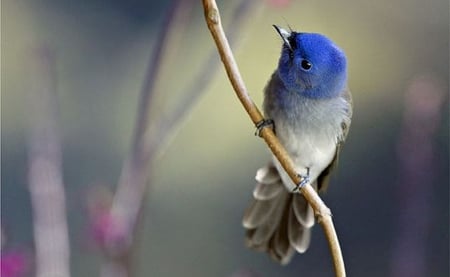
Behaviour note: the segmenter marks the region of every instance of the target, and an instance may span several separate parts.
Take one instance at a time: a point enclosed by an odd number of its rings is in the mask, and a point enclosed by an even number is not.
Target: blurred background
[[[256,170],[267,162],[270,155],[264,142],[254,135],[254,128],[231,88],[205,24],[200,1],[182,1],[176,24],[166,28],[175,5],[170,1],[40,0],[2,0],[1,39],[2,96],[1,115],[1,199],[2,273],[6,276],[33,276],[36,262],[33,232],[33,210],[28,181],[28,146],[33,116],[28,95],[34,88],[36,48],[52,52],[51,78],[55,80],[58,111],[57,118],[62,144],[62,171],[65,190],[70,247],[70,271],[73,276],[98,276],[107,258],[100,247],[90,217],[94,208],[109,200],[116,189],[125,158],[130,149],[139,99],[152,53],[156,48],[163,32],[167,33],[151,104],[150,125],[184,106],[189,106],[189,112],[179,118],[151,163],[150,178],[130,264],[135,276],[333,276],[333,269],[326,240],[320,226],[315,226],[310,249],[304,255],[297,255],[289,265],[281,268],[266,255],[249,250],[243,244],[244,231],[241,225],[242,214],[250,202]],[[271,25],[291,26],[295,30],[323,33],[336,42],[347,53],[349,66],[349,86],[353,92],[354,112],[351,130],[329,189],[323,198],[332,211],[349,276],[449,276],[449,101],[449,3],[445,0],[317,1],[305,0],[237,1],[218,1],[226,33],[230,36],[239,67],[253,100],[260,106],[262,102],[262,90],[277,64],[281,42]],[[183,98],[188,89],[195,92]],[[152,127],[148,136],[159,129]]]

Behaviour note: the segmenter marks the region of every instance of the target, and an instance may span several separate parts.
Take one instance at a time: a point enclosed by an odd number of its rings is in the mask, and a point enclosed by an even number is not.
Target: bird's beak
[[[283,40],[287,47],[291,50],[293,50],[292,47],[289,42],[288,38],[289,38],[291,34],[292,33],[276,25],[273,25],[273,26],[276,30],[280,36]]]

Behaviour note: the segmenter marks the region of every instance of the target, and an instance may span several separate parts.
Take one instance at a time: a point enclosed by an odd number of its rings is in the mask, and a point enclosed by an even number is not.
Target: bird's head
[[[288,90],[297,92],[306,97],[313,98],[330,98],[338,96],[343,90],[346,85],[347,79],[347,71],[346,58],[344,52],[329,39],[321,34],[311,33],[299,33],[291,30],[287,31],[275,25],[273,25],[283,40],[283,45],[278,67],[278,73],[280,78]]]

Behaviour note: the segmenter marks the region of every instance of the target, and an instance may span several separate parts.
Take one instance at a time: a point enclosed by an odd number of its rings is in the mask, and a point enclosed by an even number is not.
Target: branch
[[[207,25],[215,42],[229,79],[238,97],[251,119],[255,125],[264,119],[261,113],[250,97],[244,83],[221,25],[219,11],[214,0],[203,0],[204,12]],[[331,216],[331,211],[324,203],[313,188],[308,184],[301,189],[302,193],[314,210],[318,218],[318,222],[322,225],[331,251],[333,262],[335,268],[336,276],[341,277],[346,276],[344,263],[340,247]],[[265,141],[272,152],[289,175],[295,184],[299,184],[301,180],[294,168],[291,159],[286,151],[279,142],[271,128],[263,128],[260,133],[261,136]]]
[[[151,118],[156,114],[151,114],[151,110],[155,105],[154,101],[158,91],[154,88],[160,73],[160,68],[168,47],[180,44],[173,41],[173,34],[176,32],[180,33],[185,26],[196,0],[174,0],[169,9],[162,27],[156,39],[156,45],[151,58],[141,94],[131,149],[123,167],[117,190],[115,194],[107,224],[119,229],[110,235],[104,234],[104,240],[102,248],[107,257],[101,271],[101,276],[110,276],[114,273],[121,276],[131,276],[130,255],[136,245],[137,226],[140,222],[139,217],[143,209],[147,192],[147,181],[151,173],[152,163],[158,154],[162,153],[162,148],[168,145],[168,138],[173,135],[176,128],[203,93],[205,88],[219,64],[216,54],[212,51],[206,60],[202,70],[196,75],[193,81],[173,110],[166,115],[159,118]],[[233,25],[239,24],[249,16],[245,16],[256,1],[242,0],[233,13]],[[153,127],[150,134],[149,127]]]
[[[131,276],[130,256],[135,242],[136,227],[139,222],[139,217],[145,201],[149,172],[156,151],[149,133],[149,124],[151,109],[156,94],[155,85],[160,73],[161,64],[166,50],[170,34],[175,30],[174,26],[184,22],[194,1],[173,0],[161,28],[156,38],[156,45],[152,53],[140,97],[135,126],[130,150],[123,166],[115,195],[110,209],[110,223],[118,229],[119,235],[107,237],[103,247],[105,253],[108,257],[101,269],[101,276]]]
[[[28,100],[30,107],[30,122],[31,120],[29,143],[29,164],[28,179],[33,215],[35,248],[36,252],[36,276],[40,277],[53,276],[70,277],[70,254],[66,210],[65,195],[62,174],[61,141],[57,123],[58,114],[57,109],[57,102],[55,90],[55,72],[53,54],[46,48],[36,50],[32,73],[33,79],[32,88],[29,93]]]
[[[182,12],[182,7],[179,7],[184,1],[177,0],[172,3],[159,34],[156,39],[156,47],[152,55],[148,71],[141,94],[140,98],[131,150],[122,169],[117,191],[113,202],[112,213],[116,216],[120,217],[127,229],[127,235],[130,236],[135,225],[146,187],[146,182],[149,167],[154,151],[149,142],[148,135],[149,124],[150,106],[155,94],[154,85],[156,81],[168,36],[177,13]]]
[[[201,68],[202,68],[195,76],[192,81],[191,84],[183,93],[175,108],[167,115],[163,117],[157,123],[156,132],[153,138],[153,148],[162,152],[161,148],[163,148],[168,145],[167,141],[175,132],[178,128],[177,127],[185,117],[188,112],[192,109],[194,105],[205,92],[208,85],[219,67],[219,60],[215,51],[210,51],[207,58]],[[241,0],[239,4],[233,10],[230,24],[226,27],[229,32],[228,38],[231,45],[236,44],[238,39],[239,27],[246,19],[251,18],[249,12],[253,11],[254,6],[260,1],[256,0]]]

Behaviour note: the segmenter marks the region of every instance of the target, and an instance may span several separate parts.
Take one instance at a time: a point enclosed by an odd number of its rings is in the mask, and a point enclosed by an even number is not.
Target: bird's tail
[[[257,182],[256,186],[253,192],[253,202],[244,214],[243,225],[246,230],[246,245],[253,249],[267,252],[275,260],[284,265],[288,263],[296,252],[302,253],[306,251],[310,244],[311,228],[315,222],[313,210],[303,196],[299,193],[290,193],[284,186],[277,170],[273,164],[269,165],[258,170],[255,178]]]

